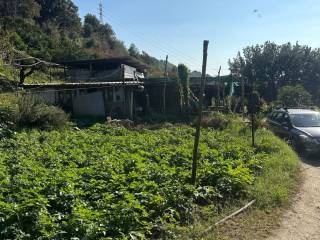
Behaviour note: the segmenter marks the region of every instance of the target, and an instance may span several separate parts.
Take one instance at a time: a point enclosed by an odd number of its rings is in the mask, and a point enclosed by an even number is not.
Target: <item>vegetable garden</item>
[[[190,185],[191,161],[194,129],[187,126],[172,126],[154,130],[142,129],[132,129],[98,124],[90,128],[81,130],[68,127],[64,130],[54,131],[25,130],[15,134],[12,138],[0,140],[0,236],[4,239],[133,239],[156,238],[168,239],[179,238],[176,227],[189,227],[193,222],[193,212],[195,208],[210,205],[223,207],[227,202],[243,199],[257,199],[257,207],[285,204],[299,168],[298,159],[288,146],[265,130],[258,131],[258,142],[256,150],[250,147],[250,140],[244,126],[230,126],[221,132],[208,128],[203,130],[200,146],[201,157],[199,162],[197,186]],[[279,173],[278,175],[271,174],[271,169]]]

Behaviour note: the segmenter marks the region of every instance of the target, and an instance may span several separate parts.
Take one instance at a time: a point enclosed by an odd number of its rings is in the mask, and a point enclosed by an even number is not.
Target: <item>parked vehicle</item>
[[[280,109],[273,112],[269,115],[267,119],[267,123],[270,129],[277,135],[290,141],[296,149],[300,152],[304,152],[308,154],[320,153],[320,113],[316,111],[304,109]]]

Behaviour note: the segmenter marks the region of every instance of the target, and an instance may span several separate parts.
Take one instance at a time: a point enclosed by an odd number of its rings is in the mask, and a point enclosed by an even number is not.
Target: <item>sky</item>
[[[320,44],[320,0],[314,0],[193,0],[103,0],[104,11],[103,13],[104,21],[112,26],[118,38],[128,46],[133,43],[140,49],[155,57],[163,59],[169,54],[169,61],[175,64],[184,63],[191,69],[201,71],[203,40],[209,40],[208,61],[207,72],[213,76],[217,75],[219,66],[222,66],[222,74],[228,74],[228,60],[234,58],[244,47],[271,41],[281,44],[288,42],[303,44],[317,48]],[[79,12],[81,19],[88,13],[99,15],[99,0],[73,0],[79,8]]]

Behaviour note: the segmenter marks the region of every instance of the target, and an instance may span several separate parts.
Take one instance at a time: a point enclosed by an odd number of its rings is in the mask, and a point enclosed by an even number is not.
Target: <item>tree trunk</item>
[[[35,69],[34,68],[33,66],[28,72],[27,71],[26,73],[27,69],[26,67],[22,67],[20,70],[20,79],[19,84],[22,85],[24,84],[25,80],[28,76],[32,75]]]

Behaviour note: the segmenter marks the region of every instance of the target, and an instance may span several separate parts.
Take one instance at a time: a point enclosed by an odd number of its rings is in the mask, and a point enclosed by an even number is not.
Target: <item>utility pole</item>
[[[199,100],[198,113],[198,117],[196,125],[196,129],[194,145],[193,154],[192,171],[191,182],[194,186],[196,183],[197,164],[199,153],[199,145],[200,135],[202,116],[202,112],[204,95],[206,76],[207,58],[208,54],[207,55],[208,50],[209,40],[205,40],[203,44],[203,58],[202,75],[201,86]]]
[[[166,57],[165,65],[165,69],[164,76],[165,74],[163,93],[163,114],[166,114],[166,88],[168,77],[167,64],[168,66],[168,54]]]
[[[217,95],[218,101],[218,108],[220,105],[220,100],[221,102],[220,95],[220,80],[221,66],[219,67],[218,76],[218,86],[217,84],[218,87],[218,91],[217,89],[218,93]]]
[[[103,24],[104,24],[103,15],[103,4],[102,0],[100,0],[99,5],[99,13],[100,23]]]

